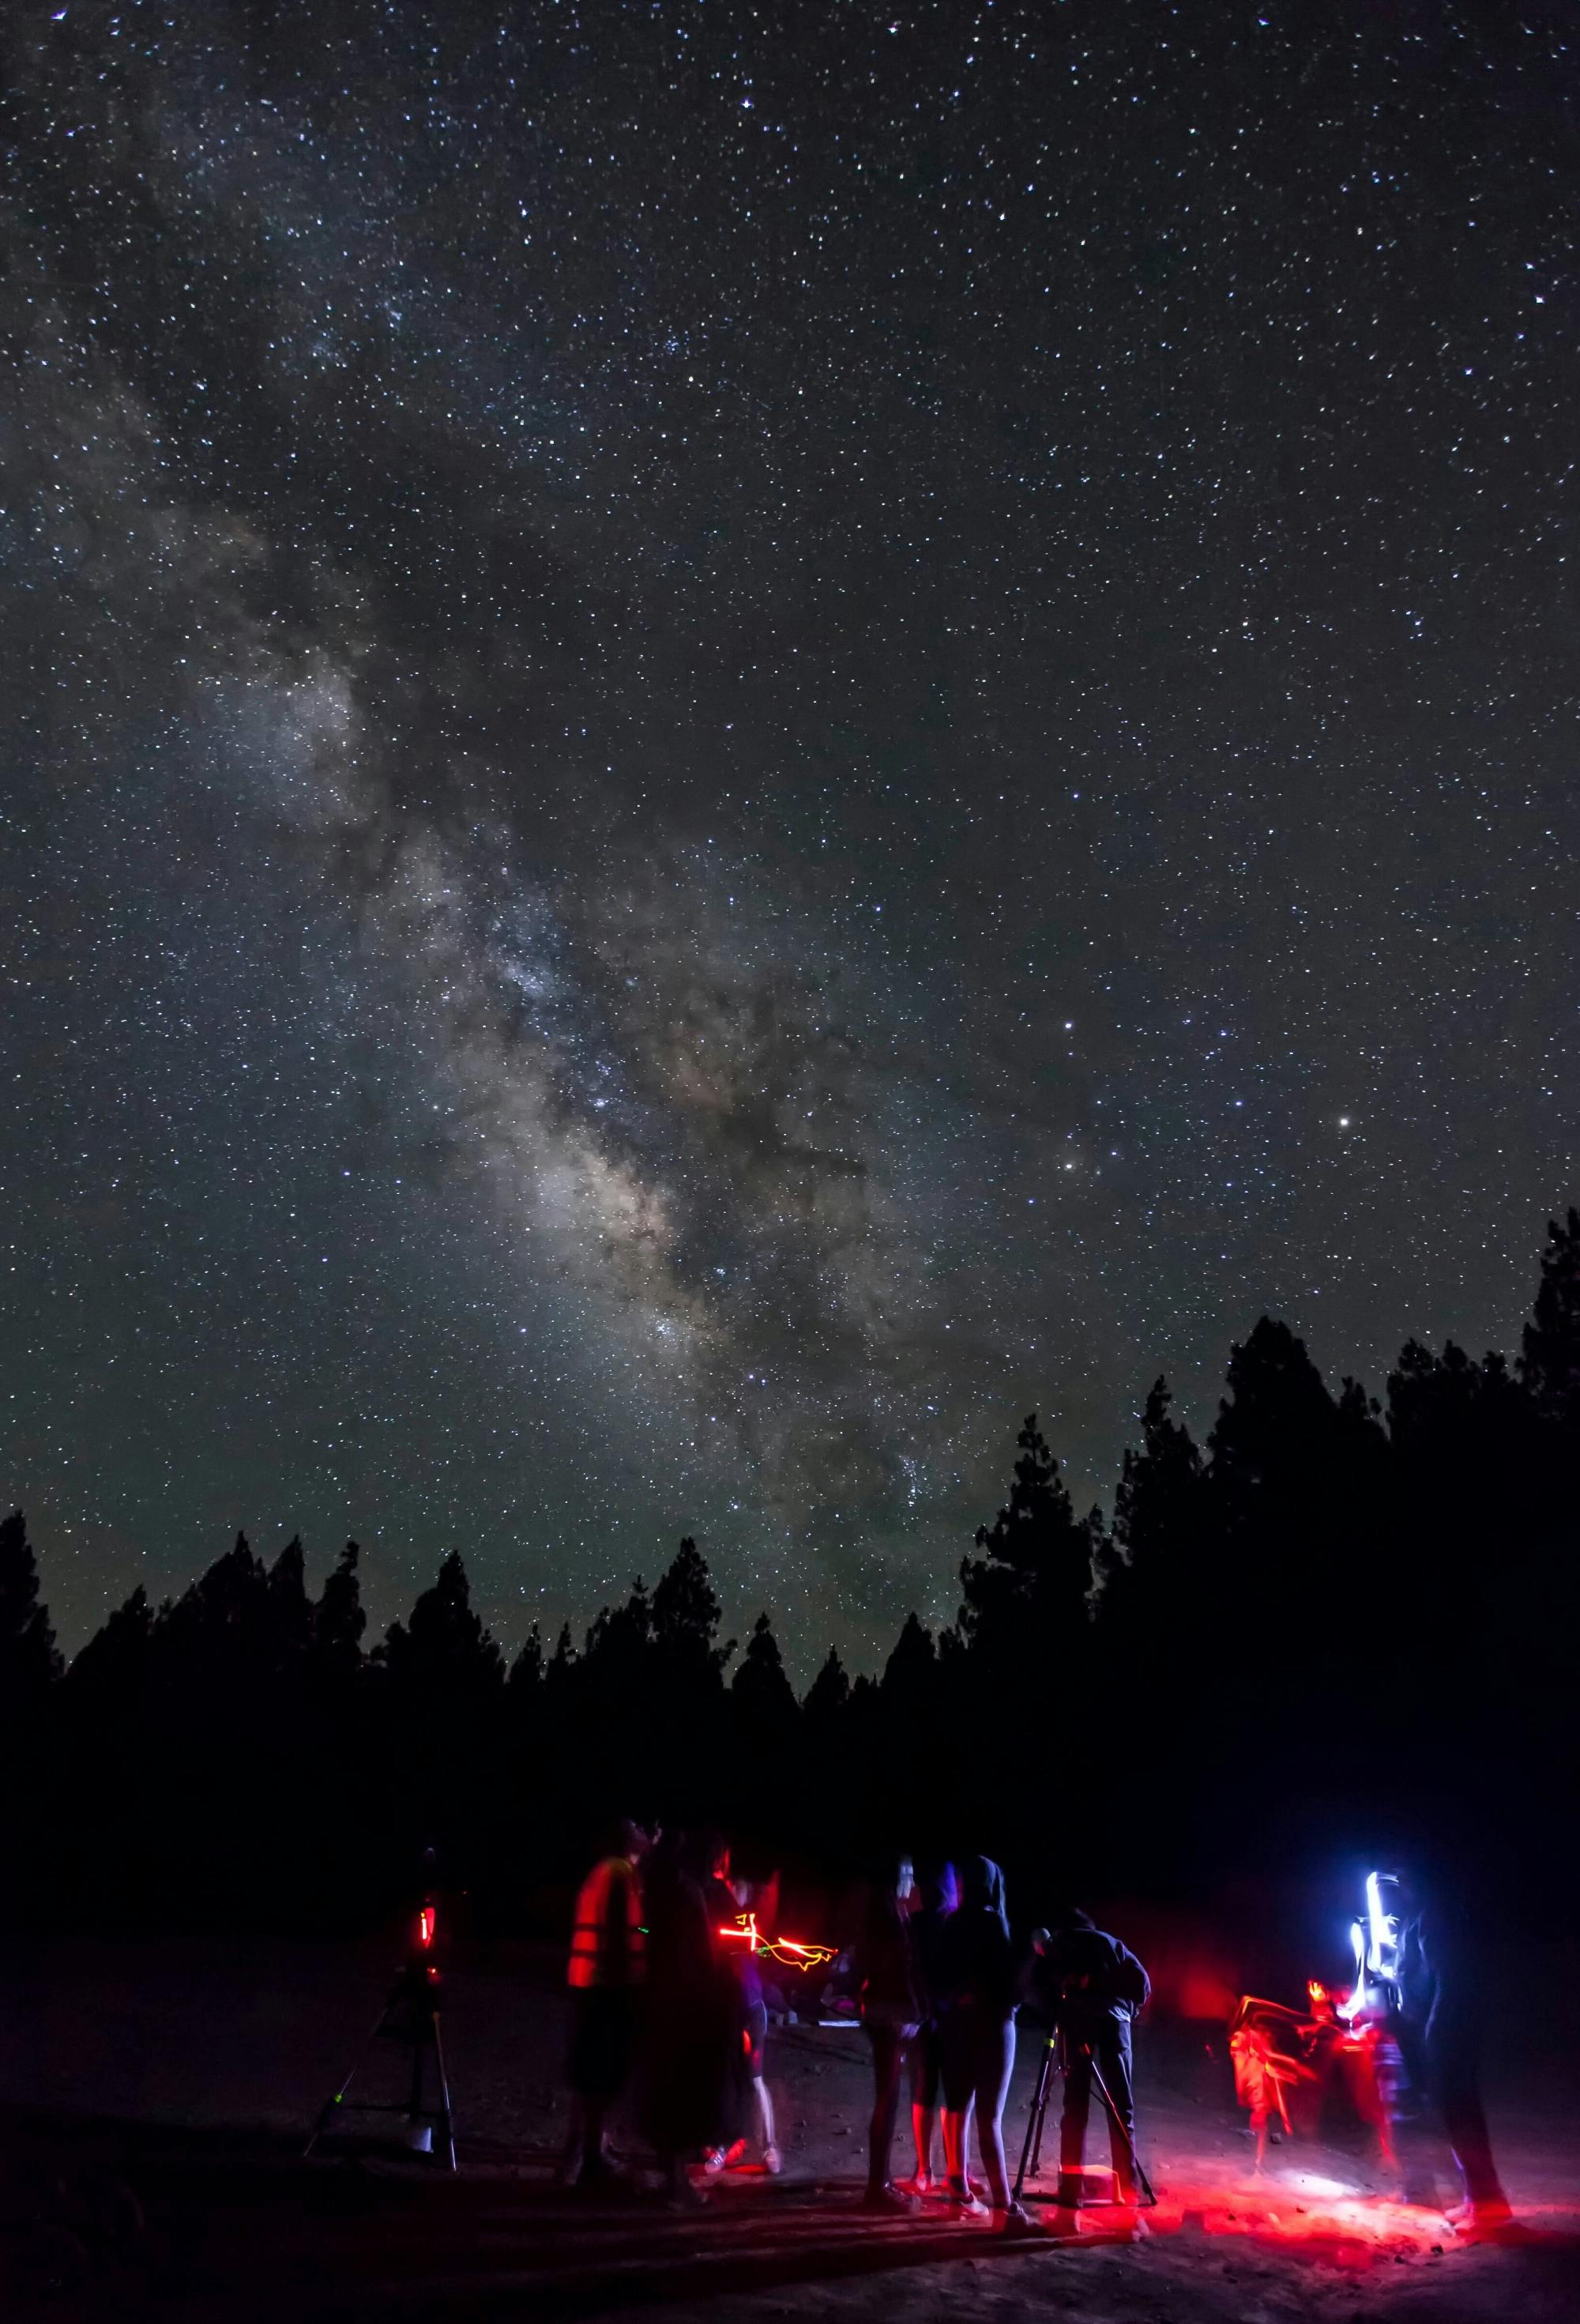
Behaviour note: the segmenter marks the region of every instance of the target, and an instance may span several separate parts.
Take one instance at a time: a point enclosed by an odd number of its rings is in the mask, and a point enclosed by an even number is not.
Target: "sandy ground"
[[[1077,2236],[1015,2245],[933,2211],[890,2223],[859,2213],[868,2081],[859,2034],[798,2026],[771,2034],[769,2058],[787,2164],[779,2181],[743,2169],[713,2184],[704,2209],[679,2218],[648,2201],[593,2209],[558,2191],[552,2171],[563,2131],[564,2007],[549,1958],[524,1950],[478,1952],[450,1966],[443,2011],[464,2167],[456,2177],[392,2157],[299,2159],[308,2126],[357,2052],[390,1981],[390,1948],[274,1942],[7,1947],[0,2066],[0,2274],[10,2314],[117,2319],[445,2318],[886,2319],[902,2307],[910,2324],[959,2315],[1136,2324],[1438,2319],[1471,2324],[1580,2318],[1580,2115],[1565,2091],[1539,2108],[1493,2096],[1493,2132],[1520,2223],[1510,2240],[1467,2246],[1435,2211],[1392,2203],[1360,2153],[1294,2144],[1258,2186],[1209,2028],[1153,2027],[1140,2047],[1144,2150],[1161,2197],[1144,2242],[1123,2241],[1116,2214],[1084,2212]],[[1017,2144],[1037,2053],[1026,2041],[1006,2122]],[[404,2060],[386,2044],[372,2059],[368,2095],[393,2095]]]

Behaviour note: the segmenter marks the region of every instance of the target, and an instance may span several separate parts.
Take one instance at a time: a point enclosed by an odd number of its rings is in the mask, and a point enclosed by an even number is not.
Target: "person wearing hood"
[[[959,1868],[959,1908],[947,1922],[938,1940],[939,2039],[944,2107],[944,2135],[955,2216],[979,2217],[985,2212],[966,2175],[969,2116],[975,2110],[978,2144],[997,2227],[1011,2234],[1031,2231],[1035,2224],[1011,2194],[1003,2140],[1003,2114],[1015,2056],[1015,2019],[1023,1982],[1023,1961],[1009,1931],[1002,1871],[989,1858],[967,1858]]]

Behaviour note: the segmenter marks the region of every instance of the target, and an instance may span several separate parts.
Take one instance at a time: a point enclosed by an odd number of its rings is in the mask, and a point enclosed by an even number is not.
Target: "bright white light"
[[[1390,1877],[1374,1871],[1368,1874],[1365,1886],[1368,1940],[1365,1957],[1366,1970],[1390,1984],[1397,1982],[1400,1922],[1398,1914],[1385,1908],[1382,1895],[1383,1882],[1393,1889],[1395,1884]]]

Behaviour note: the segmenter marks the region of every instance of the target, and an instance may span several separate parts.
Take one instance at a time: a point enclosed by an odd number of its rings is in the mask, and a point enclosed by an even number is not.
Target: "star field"
[[[1269,1309],[1374,1388],[1406,1334],[1511,1345],[1550,1211],[1575,1196],[1577,1021],[1575,30],[1558,5],[721,6],[96,5],[7,13],[5,490],[4,1490],[24,1502],[69,1646],[133,1586],[179,1588],[244,1525],[263,1548],[299,1528],[318,1566],[354,1532],[383,1619],[458,1545],[502,1635],[580,1618],[696,1533],[738,1628],[766,1604],[800,1665],[831,1637],[867,1659],[907,1608],[947,1616],[960,1548],[997,1504],[1020,1416],[1035,1404],[1081,1503],[1104,1496],[1157,1372],[1205,1427],[1230,1342]]]

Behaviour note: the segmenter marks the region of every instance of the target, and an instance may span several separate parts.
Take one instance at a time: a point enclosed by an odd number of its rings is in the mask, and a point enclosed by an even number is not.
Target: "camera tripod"
[[[433,1907],[425,1905],[418,1916],[410,1952],[363,2047],[341,2085],[324,2104],[303,2154],[307,2160],[346,2102],[346,2094],[377,2042],[383,2039],[411,2047],[411,2078],[406,2101],[350,2101],[350,2112],[404,2114],[409,2125],[409,2143],[413,2151],[436,2156],[442,2153],[452,2173],[457,2169],[450,2097],[440,2036],[438,2005],[440,1984],[437,1969],[427,1954],[435,1935]],[[431,2051],[439,2103],[424,2105],[425,2066]]]
[[[1040,2164],[1042,2143],[1052,2081],[1055,2071],[1065,2077],[1069,2075],[1070,2049],[1087,2062],[1091,2080],[1112,2126],[1127,2151],[1131,2172],[1144,2207],[1154,2207],[1157,2198],[1137,2153],[1134,2135],[1121,2116],[1098,2067],[1090,2041],[1075,2039],[1057,2024],[1050,2029],[1043,2049],[1037,2084],[1032,2105],[1013,2193],[1015,2201],[1020,2201],[1027,2177],[1035,2173]]]

